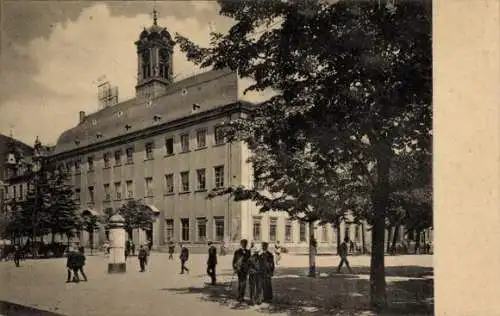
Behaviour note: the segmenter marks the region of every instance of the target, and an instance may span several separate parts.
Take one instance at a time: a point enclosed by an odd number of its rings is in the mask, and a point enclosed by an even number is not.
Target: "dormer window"
[[[151,100],[148,100],[146,103],[146,108],[151,108],[153,104]]]
[[[77,147],[80,143],[80,140],[79,139],[75,139],[74,143],[75,141],[75,145],[77,145]]]
[[[195,102],[192,106],[192,111],[195,112],[199,110],[200,109],[200,105],[196,103]]]
[[[188,93],[187,89],[183,89],[182,92],[182,96],[188,95],[186,94]]]
[[[132,126],[128,124],[124,126],[126,127],[125,128],[127,131],[131,129],[132,127]]]
[[[119,117],[123,116],[123,111],[118,111],[116,115],[118,116],[116,117]]]
[[[154,115],[153,118],[154,121],[157,122],[161,120],[161,116],[159,115]]]
[[[92,125],[97,125],[97,120],[95,119],[94,118],[91,122]]]
[[[101,138],[103,137],[103,134],[99,132],[96,134],[96,138],[100,139]]]

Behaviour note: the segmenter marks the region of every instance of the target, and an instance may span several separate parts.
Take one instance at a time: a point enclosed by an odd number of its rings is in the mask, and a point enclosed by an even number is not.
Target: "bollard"
[[[118,214],[114,214],[110,219],[109,228],[110,226],[109,240],[110,238],[110,251],[108,263],[108,273],[126,273],[125,246],[125,239],[124,218]]]

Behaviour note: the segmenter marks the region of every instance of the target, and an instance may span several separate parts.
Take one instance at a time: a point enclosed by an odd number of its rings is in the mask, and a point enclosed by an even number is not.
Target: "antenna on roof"
[[[111,86],[110,82],[106,80],[106,76],[104,75],[99,77],[96,82],[98,90],[98,94],[99,110],[118,104],[118,86]]]

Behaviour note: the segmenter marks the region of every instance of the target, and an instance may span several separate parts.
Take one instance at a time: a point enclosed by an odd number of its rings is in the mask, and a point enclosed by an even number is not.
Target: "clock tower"
[[[156,98],[164,93],[173,80],[173,50],[175,43],[167,29],[159,26],[157,20],[157,12],[155,8],[153,12],[153,26],[146,28],[140,34],[139,40],[135,42],[137,48],[138,60],[138,72],[136,90],[137,97],[146,101]]]

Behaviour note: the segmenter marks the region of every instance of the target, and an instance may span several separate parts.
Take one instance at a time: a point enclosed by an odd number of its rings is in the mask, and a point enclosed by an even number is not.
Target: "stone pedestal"
[[[126,233],[124,227],[124,218],[118,214],[114,214],[110,219],[110,231],[109,235],[110,247],[110,253],[108,261],[108,273],[126,273],[125,246]]]

